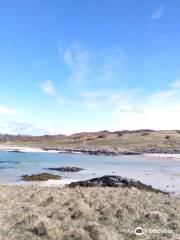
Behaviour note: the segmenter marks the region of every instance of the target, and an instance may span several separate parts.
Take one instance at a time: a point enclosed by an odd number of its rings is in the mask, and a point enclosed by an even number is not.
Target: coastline
[[[34,153],[32,152],[37,153],[46,153],[47,151],[40,148],[26,147],[22,147],[14,145],[15,146],[11,145],[12,146],[8,145],[10,146],[6,145],[0,145],[0,152],[6,151],[7,152],[14,152],[18,151],[16,152],[31,153],[31,152]],[[51,153],[58,153],[58,151],[54,150],[51,150],[47,152]]]
[[[163,160],[164,159],[173,159],[180,160],[180,154],[178,153],[149,153],[141,151],[142,152],[137,151],[133,151],[128,149],[124,149],[124,148],[118,151],[112,151],[112,149],[98,148],[94,149],[84,148],[63,148],[56,150],[58,149],[44,149],[36,147],[17,146],[15,145],[4,145],[0,144],[0,152],[8,152],[37,153],[65,153],[80,154],[99,155],[111,156],[126,155],[140,155],[146,158],[154,158]]]
[[[141,155],[144,155],[142,156],[149,158],[154,159],[154,158],[163,160],[164,159],[174,159],[178,161],[179,159],[180,161],[180,154],[176,153],[178,154],[175,154],[171,153],[173,154],[161,153],[145,153]]]
[[[166,195],[161,193],[153,192],[149,192],[135,188],[111,187],[82,187],[78,186],[71,188],[67,186],[73,179],[62,179],[60,180],[49,180],[45,182],[31,182],[23,184],[0,184],[1,199],[0,204],[0,240],[2,232],[4,238],[9,240],[20,239],[30,239],[34,240],[41,239],[47,239],[51,240],[58,239],[63,240],[70,239],[93,240],[112,239],[116,240],[129,239],[130,235],[135,238],[135,230],[137,226],[143,226],[144,229],[166,229],[168,238],[173,240],[180,236],[180,197],[170,194]],[[4,146],[1,151],[36,153],[58,153],[61,151],[53,150],[48,151],[40,148],[35,148],[11,146]],[[141,154],[140,157],[155,159],[168,159],[170,154],[157,154]],[[145,232],[144,239],[150,239],[153,235]],[[164,233],[158,235],[163,238]],[[96,234],[96,238],[92,237],[94,233]],[[170,155],[176,158],[176,154]],[[154,239],[157,235],[154,234]]]

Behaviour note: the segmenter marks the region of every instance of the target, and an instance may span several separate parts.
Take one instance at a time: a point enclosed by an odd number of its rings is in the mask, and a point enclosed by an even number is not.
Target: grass
[[[161,194],[146,192],[134,189],[110,188],[77,188],[73,189],[65,188],[54,188],[31,186],[26,187],[18,186],[0,186],[0,191],[1,195],[0,202],[0,240],[92,240],[107,240],[152,239],[173,239],[179,239],[180,235],[180,199]],[[159,234],[147,233],[140,237],[136,236],[134,231],[137,226],[147,229],[170,229],[174,233],[161,233]]]
[[[104,138],[91,138],[91,140],[86,141],[86,146],[93,147],[123,147],[127,148],[129,147],[148,146],[179,147],[180,147],[180,135],[178,131],[158,131],[154,132],[150,132],[145,134],[139,133],[129,133],[123,134],[119,136],[119,134],[110,134],[108,135]],[[47,147],[52,148],[71,147],[78,147],[83,146],[84,140],[86,137],[83,136],[82,139],[70,140],[72,139],[60,140],[51,140],[47,139],[46,141],[36,141],[38,140],[31,141],[23,141],[9,142],[5,144],[14,144],[18,146],[36,147],[40,147],[42,148]],[[87,137],[88,140],[90,138],[88,137]]]

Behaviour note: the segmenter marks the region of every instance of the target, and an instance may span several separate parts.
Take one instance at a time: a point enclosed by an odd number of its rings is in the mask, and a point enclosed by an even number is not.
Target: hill
[[[110,132],[105,130],[97,132],[83,132],[70,135],[69,136],[61,134],[57,135],[32,136],[14,135],[0,135],[0,144],[9,145],[25,146],[34,147],[38,147],[46,149],[60,149],[63,147],[80,148],[78,147],[94,148],[98,148],[102,147],[107,148],[125,148],[132,149],[151,148],[176,149],[180,149],[180,130],[165,130],[157,131],[146,129],[141,130],[134,130],[132,131],[126,130]]]

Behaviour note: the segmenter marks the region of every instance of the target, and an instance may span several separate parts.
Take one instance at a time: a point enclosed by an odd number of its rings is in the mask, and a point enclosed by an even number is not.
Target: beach
[[[41,149],[43,148],[35,147],[20,146],[16,145],[6,145],[0,144],[0,152],[3,151],[12,152],[14,151],[28,153],[34,152],[35,153],[61,153],[59,152],[65,153],[69,153],[68,151],[64,150],[65,151],[57,150],[52,150],[54,149],[47,150]],[[149,158],[163,159],[170,158],[180,160],[180,154],[176,153],[178,154],[171,153],[173,154],[165,153],[142,153],[143,156]],[[72,150],[73,153],[81,153],[81,151],[74,151]],[[124,155],[126,155],[125,153]],[[82,152],[83,154],[83,151]]]
[[[36,0],[22,1],[0,1],[0,54],[0,216],[0,240],[180,240],[180,56],[180,16],[180,1],[158,1],[154,0],[130,1],[113,0],[97,1]]]
[[[38,148],[32,147],[19,146],[13,145],[6,145],[0,144],[0,151],[4,151],[11,152],[15,151],[26,152],[33,152],[37,153],[39,152],[41,153],[46,152],[46,151],[42,149],[37,147]],[[54,150],[50,151],[48,152],[58,152],[56,151],[52,151]]]
[[[42,182],[33,182],[33,184],[44,186],[63,186],[72,182],[77,181],[90,179],[96,177],[100,177],[104,175],[118,175],[123,177],[127,177],[142,181],[143,183],[151,185],[156,188],[173,193],[180,196],[180,178],[179,174],[180,170],[180,162],[178,158],[173,158],[165,157],[167,154],[160,154],[164,157],[156,156],[156,154],[126,155],[107,156],[99,155],[93,155],[78,153],[72,153],[53,151],[47,151],[36,148],[29,148],[25,147],[17,148],[17,146],[12,147],[0,148],[4,150],[0,152],[0,184],[17,185],[29,185],[32,183],[30,182],[23,181],[22,176],[41,173],[49,173],[61,176],[59,180],[50,180]],[[57,171],[53,168],[64,167],[79,167],[84,170],[77,172],[65,172]]]
[[[178,173],[179,159],[177,154],[151,154],[112,156],[93,155],[78,153],[75,154],[53,150],[48,151],[40,148],[11,146],[5,146],[1,145],[0,150],[1,167],[0,172],[0,191],[1,195],[0,202],[0,240],[101,240],[127,240],[141,239],[178,240],[180,237],[180,210],[179,185],[180,179]],[[104,175],[116,174],[126,177],[130,177],[171,193],[167,194],[142,190],[137,189],[133,187],[129,188],[118,187],[80,187],[70,188],[67,184],[81,180],[85,180]],[[60,175],[60,180],[54,180],[31,182],[22,181],[20,177],[24,174],[40,173],[46,171],[51,167],[53,168],[62,166],[74,166],[84,168],[79,172],[72,172],[66,173],[54,171],[49,172]],[[142,232],[142,236],[137,235],[136,228],[141,228]]]

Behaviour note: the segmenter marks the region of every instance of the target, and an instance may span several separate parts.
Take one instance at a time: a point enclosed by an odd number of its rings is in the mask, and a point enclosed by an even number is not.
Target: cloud
[[[115,129],[132,129],[149,128],[157,130],[166,129],[180,129],[180,81],[173,81],[170,85],[166,90],[160,91],[156,91],[148,95],[144,96],[140,96],[138,95],[133,98],[132,99],[131,103],[133,107],[127,112],[121,112],[123,111],[116,112],[114,118],[116,119],[116,123],[113,125]]]
[[[150,17],[151,19],[156,20],[157,20],[163,17],[164,13],[164,7],[165,6],[161,5],[157,7],[153,12]]]
[[[75,64],[73,59],[72,50],[73,49],[67,49],[64,53],[64,57],[63,55],[65,63],[69,66],[71,67]]]
[[[113,47],[111,47],[106,50],[104,50],[104,53],[99,55],[97,62],[100,63],[99,66],[100,71],[99,72],[99,77],[100,79],[102,75],[102,80],[104,80],[106,82],[114,82],[121,79],[124,74],[124,73],[126,70],[126,63],[127,57],[125,56],[124,51],[122,48],[123,47],[115,46]]]
[[[67,80],[72,87],[77,86],[88,86],[99,83],[106,84],[111,83],[109,82],[120,80],[125,71],[125,66],[126,58],[124,53],[122,47],[116,46],[108,47],[102,50],[90,51],[84,48],[79,44],[76,43],[71,46],[65,47],[61,44],[59,48],[59,52],[61,57],[61,59],[69,71],[69,76]]]
[[[98,111],[102,108],[100,107],[102,107],[100,102],[93,100],[95,101],[89,101],[85,102],[86,109],[87,108],[91,110]]]
[[[115,111],[117,112],[121,111],[122,112],[133,111],[133,110],[135,107],[135,98],[137,91],[138,90],[134,89],[128,91],[124,91],[109,89],[102,89],[100,90],[89,91],[87,90],[82,92],[81,95],[82,96],[87,107],[91,106],[95,106],[91,109],[96,109],[95,105],[97,105],[97,108],[103,110],[111,111],[111,113]]]
[[[67,99],[65,97],[59,96],[56,98],[57,103],[61,105],[64,105],[68,103]]]
[[[48,81],[42,82],[40,85],[41,88],[44,93],[55,98],[55,101],[60,105],[64,105],[68,103],[67,99],[63,96],[61,96],[57,88],[55,87],[53,82],[49,80]]]
[[[129,112],[133,110],[133,108],[131,104],[125,103],[123,104],[119,104],[117,107],[118,111],[125,112]]]
[[[52,96],[56,96],[57,94],[57,90],[52,81],[48,80],[47,81],[41,82],[40,86],[43,92],[48,95]]]
[[[174,105],[162,106],[149,106],[149,108],[148,109],[144,108],[144,111],[140,112],[129,112],[122,114],[122,113],[118,115],[114,116],[116,117],[114,122],[112,126],[111,125],[107,126],[110,129],[114,129],[112,130],[119,129],[128,129],[132,130],[137,129],[143,129],[141,128],[148,129],[146,128],[157,130],[180,129],[180,123],[179,125],[180,119],[180,113],[179,115],[180,109],[180,105],[176,104],[172,104]]]
[[[19,134],[24,135],[38,135],[53,134],[57,134],[61,132],[61,130],[57,128],[47,127],[43,127],[36,124],[31,123],[22,121],[8,121],[4,122],[0,121],[0,133],[3,134],[10,134],[15,135]]]
[[[165,90],[152,92],[148,95],[136,89],[132,89],[127,91],[110,89],[97,89],[85,90],[79,93],[79,101],[74,102],[74,106],[72,113],[74,117],[54,126],[53,126],[51,122],[51,126],[35,124],[30,122],[19,121],[10,121],[4,122],[0,121],[0,132],[14,134],[37,135],[66,133],[67,134],[80,131],[95,131],[105,129],[112,130],[131,129],[129,130],[146,128],[158,130],[165,129],[180,129],[180,92],[179,79],[170,83],[169,85]],[[64,105],[64,99],[58,99]],[[77,108],[79,112],[77,113]]]
[[[85,100],[84,102],[88,108],[89,104],[93,103],[91,110],[96,110],[96,102],[98,107],[99,116],[106,116],[106,120],[99,123],[99,129],[107,129],[111,130],[126,129],[132,129],[149,128],[158,130],[163,129],[180,129],[180,81],[177,80],[170,83],[169,87],[164,90],[151,92],[149,95],[145,94],[144,95],[142,90],[133,89],[126,91],[114,90],[106,89],[86,91],[82,92],[82,96]]]
[[[16,111],[5,106],[0,105],[0,114],[7,115],[15,115],[18,113]]]
[[[180,89],[180,79],[177,80],[173,82],[172,81],[171,88],[176,89]]]
[[[90,59],[89,52],[86,50],[82,49],[82,47],[78,44],[74,44],[74,45],[68,48],[63,51],[61,49],[62,58],[64,62],[69,69],[71,73],[70,80],[72,83],[81,84],[86,83],[90,69]]]

